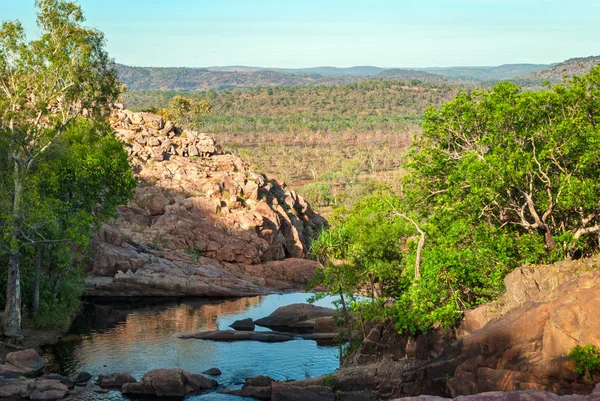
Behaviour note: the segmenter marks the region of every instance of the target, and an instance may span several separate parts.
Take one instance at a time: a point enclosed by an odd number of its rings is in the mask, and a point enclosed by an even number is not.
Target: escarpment
[[[306,259],[311,238],[326,224],[326,220],[314,212],[304,199],[281,183],[251,170],[247,164],[235,155],[225,153],[212,137],[195,131],[183,129],[155,114],[133,112],[117,107],[109,119],[116,136],[125,144],[138,185],[130,204],[119,207],[119,217],[103,226],[94,245],[92,276],[87,283],[86,296],[239,296],[263,294],[273,289],[285,289],[303,286],[312,278],[316,264]]]

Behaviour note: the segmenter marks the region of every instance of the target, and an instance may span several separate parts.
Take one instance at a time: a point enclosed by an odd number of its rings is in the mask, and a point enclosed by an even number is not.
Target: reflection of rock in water
[[[154,332],[168,332],[173,333],[200,330],[216,330],[219,316],[241,312],[262,302],[263,296],[225,300],[203,300],[179,302],[141,303],[130,302],[126,304],[101,304],[85,303],[83,312],[75,321],[70,331],[73,334],[87,334],[91,332],[97,332],[101,333],[118,325],[117,333],[128,336],[143,332],[147,335]]]

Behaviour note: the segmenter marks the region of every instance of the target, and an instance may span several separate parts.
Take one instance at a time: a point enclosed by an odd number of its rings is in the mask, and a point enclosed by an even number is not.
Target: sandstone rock
[[[26,376],[31,377],[40,375],[45,366],[45,361],[34,349],[27,349],[29,350],[18,351],[7,354],[5,364],[0,366],[0,372],[12,372]]]
[[[126,372],[118,372],[108,375],[100,375],[98,378],[97,383],[100,387],[109,388],[121,388],[124,384],[135,383],[138,381],[132,376]]]
[[[228,330],[222,330],[220,331],[210,331],[187,335],[179,336],[183,339],[196,339],[227,342],[242,341],[275,342],[284,342],[293,340],[296,338],[291,335],[283,333],[269,332],[240,331]]]
[[[12,379],[4,379],[0,380],[0,397],[5,398],[19,397],[23,398],[27,398],[30,394],[29,387],[31,382],[32,381],[24,378],[14,378]]]
[[[254,331],[255,327],[254,320],[253,322],[252,318],[246,318],[248,319],[237,320],[232,324],[228,327],[230,327],[237,331]]]
[[[37,380],[30,385],[29,389],[28,389],[30,393],[29,398],[32,400],[54,400],[61,399],[67,396],[69,392],[69,388],[57,380]]]
[[[308,400],[315,401],[335,401],[335,397],[331,387],[323,386],[313,386],[301,387],[285,383],[272,383],[271,390],[271,401],[304,401]]]
[[[336,312],[334,309],[316,306],[309,304],[293,304],[278,308],[271,315],[254,321],[257,325],[284,331],[300,331],[309,332],[314,331],[317,318],[328,317],[334,316]]]
[[[75,382],[68,377],[57,374],[49,374],[47,375],[39,376],[38,381],[45,380],[49,380],[58,381],[66,386],[70,389],[74,388]]]
[[[360,347],[336,374],[335,389],[345,391],[341,384],[361,383],[364,387],[376,389],[380,397],[416,396],[423,394],[469,400],[459,396],[477,394],[472,400],[503,399],[555,399],[553,394],[589,394],[593,387],[582,377],[577,377],[573,371],[574,363],[567,355],[573,345],[600,344],[600,270],[594,267],[600,266],[598,257],[579,261],[561,262],[554,265],[520,268],[507,276],[508,291],[499,303],[481,306],[482,312],[477,319],[472,319],[466,329],[461,325],[460,337],[457,341],[437,330],[417,337],[399,336],[382,324],[375,325]],[[481,393],[506,390],[509,394],[481,395]],[[579,275],[568,273],[569,269],[579,270]],[[583,399],[576,395],[564,399]],[[538,291],[535,283],[546,291]]]
[[[199,375],[189,373],[180,369],[159,369],[148,372],[144,375],[141,381],[137,383],[125,384],[122,388],[123,394],[140,396],[151,395],[161,397],[183,397],[191,393],[214,388],[218,386],[217,382]]]
[[[311,236],[327,223],[313,211],[301,197],[262,175],[249,171],[248,165],[234,155],[224,154],[221,147],[209,135],[187,130],[183,132],[170,122],[164,123],[160,116],[117,109],[111,120],[116,136],[127,144],[131,164],[140,183],[130,204],[118,208],[120,218],[103,226],[94,245],[93,276],[113,279],[89,279],[86,294],[92,296],[240,296],[266,294],[271,289],[283,290],[302,287],[312,279],[317,263],[310,261],[286,260],[288,256],[306,257]]]

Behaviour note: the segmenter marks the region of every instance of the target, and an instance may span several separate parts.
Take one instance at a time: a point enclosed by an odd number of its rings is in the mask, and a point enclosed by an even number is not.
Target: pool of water
[[[334,346],[318,346],[315,341],[297,340],[281,343],[239,342],[226,343],[192,339],[184,340],[178,338],[179,334],[210,330],[225,329],[236,320],[249,317],[256,319],[269,315],[278,307],[306,301],[312,294],[293,293],[224,300],[185,300],[178,302],[110,304],[86,303],[83,313],[77,318],[68,334],[56,345],[48,349],[45,355],[48,362],[48,370],[75,377],[80,371],[87,371],[94,376],[121,371],[128,372],[139,380],[145,372],[159,368],[180,368],[193,373],[199,373],[213,367],[220,368],[223,374],[215,378],[220,383],[220,388],[237,388],[245,378],[260,375],[267,375],[279,380],[298,380],[334,372],[339,366],[339,348]],[[187,398],[191,400],[237,400],[241,398],[212,393]],[[334,298],[325,298],[315,304],[322,306],[330,306]],[[111,392],[103,398],[122,398],[119,393]],[[269,330],[257,326],[257,330]]]

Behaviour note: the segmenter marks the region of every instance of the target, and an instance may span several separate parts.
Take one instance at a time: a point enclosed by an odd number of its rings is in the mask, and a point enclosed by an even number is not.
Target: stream
[[[90,303],[85,303],[83,311],[73,324],[69,332],[55,345],[47,349],[44,355],[48,363],[47,370],[73,377],[84,370],[95,376],[117,372],[128,372],[138,380],[148,371],[159,368],[180,368],[197,375],[210,368],[217,367],[222,371],[222,375],[213,378],[220,383],[219,389],[239,388],[245,378],[260,375],[270,376],[277,380],[299,380],[330,373],[339,368],[339,349],[335,346],[319,346],[313,341],[300,339],[281,343],[265,343],[249,341],[228,343],[194,339],[183,340],[176,337],[180,334],[211,330],[225,329],[236,320],[250,317],[256,319],[267,316],[279,307],[295,303],[305,303],[312,294],[302,293],[287,293],[255,297],[219,300],[195,299],[165,302]],[[213,393],[190,396],[185,400],[242,400],[238,397]],[[85,399],[125,399],[117,390],[104,394],[87,394]],[[331,307],[334,298],[329,297],[318,301],[315,305]],[[257,325],[256,330],[270,331]]]

